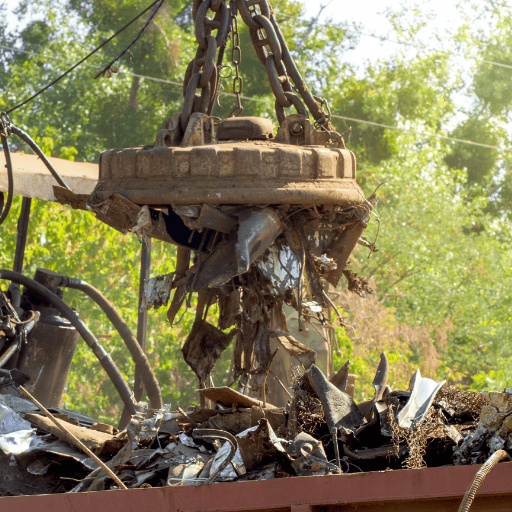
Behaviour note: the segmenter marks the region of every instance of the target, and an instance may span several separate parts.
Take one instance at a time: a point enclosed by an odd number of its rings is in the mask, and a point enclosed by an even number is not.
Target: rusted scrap
[[[325,416],[325,420],[329,428],[340,427],[353,431],[364,423],[364,417],[351,397],[337,388],[329,382],[318,367],[312,365],[309,371],[305,374],[315,394],[320,401],[322,405]]]
[[[386,354],[385,352],[382,352],[380,358],[380,362],[375,376],[373,381],[373,385],[375,389],[374,401],[376,402],[381,401],[383,397],[386,390],[388,379],[389,369],[389,365]]]
[[[202,205],[179,205],[173,206],[173,210],[182,218],[184,223],[192,230],[197,230],[200,232],[205,228],[212,229],[224,233],[230,233],[239,222],[236,217],[225,212],[218,207],[207,204]]]
[[[216,362],[222,353],[230,343],[237,330],[233,329],[230,333],[226,334],[204,320],[200,319],[196,319],[184,345],[182,349],[185,360],[196,374],[201,382],[206,382],[207,377],[209,376]]]
[[[340,368],[336,374],[331,377],[330,382],[339,389],[344,392],[347,390],[349,377],[350,361],[351,360],[347,360],[344,365]]]
[[[256,399],[250,397],[228,387],[216,387],[214,388],[207,388],[199,390],[199,393],[203,396],[214,402],[220,403],[226,405],[238,405],[250,408],[254,406],[260,407],[264,406],[262,402]],[[267,408],[274,408],[274,406],[267,403]]]
[[[61,419],[67,430],[68,430],[92,451],[98,455],[106,451],[111,453],[117,452],[124,442],[116,440],[115,436],[102,432],[88,428],[78,426]],[[60,428],[56,427],[52,421],[44,416],[28,413],[25,416],[27,420],[36,425],[43,430],[56,436],[64,441],[68,441],[68,436]]]
[[[297,360],[305,369],[309,369],[316,361],[316,352],[302,343],[297,340],[290,335],[286,334],[287,335],[281,335],[276,337],[282,347],[291,355],[297,359]]]
[[[261,419],[257,427],[250,429],[245,434],[238,436],[237,440],[245,467],[249,471],[265,465],[274,461],[279,453],[282,457],[286,457],[286,451],[281,441],[275,434],[267,419]]]

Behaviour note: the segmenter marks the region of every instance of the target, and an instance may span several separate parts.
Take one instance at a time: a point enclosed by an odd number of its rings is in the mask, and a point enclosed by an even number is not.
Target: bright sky
[[[319,2],[314,2],[310,0],[304,0],[307,16],[316,16],[321,6],[326,5],[319,20],[324,21],[331,19],[335,22],[358,26],[357,31],[368,35],[360,35],[360,40],[356,47],[346,53],[347,60],[354,64],[361,61],[384,59],[391,53],[395,53],[400,46],[395,43],[379,39],[378,37],[396,39],[391,33],[393,28],[386,15],[387,10],[400,11],[406,2],[402,0],[359,0],[355,1],[339,0],[323,0]],[[427,29],[422,31],[418,42],[428,47],[436,47],[435,34],[442,35],[443,31],[455,31],[462,22],[461,17],[456,7],[457,0],[424,0],[420,2],[414,0],[407,3],[408,6],[419,5],[422,12],[429,13],[432,18]],[[487,0],[477,0],[482,2]]]
[[[393,42],[396,38],[389,20],[388,11],[397,12],[405,10],[407,17],[414,21],[412,7],[418,5],[423,15],[429,14],[431,18],[427,26],[418,35],[413,45],[428,48],[440,48],[440,41],[445,40],[446,32],[455,32],[462,23],[462,18],[456,6],[459,0],[313,0],[298,0],[304,3],[307,17],[316,17],[321,6],[325,6],[320,17],[319,23],[331,20],[340,23],[346,23],[349,28],[353,27],[358,37],[358,41],[354,48],[345,52],[344,59],[352,65],[360,65],[361,72],[368,61],[374,62],[380,59],[384,60],[398,51],[405,51],[409,56],[415,52],[414,48]],[[19,25],[16,18],[11,12],[7,12],[7,19],[10,26],[14,28]],[[18,4],[19,0],[7,0],[8,11],[14,10]],[[506,10],[512,11],[512,0],[500,0]],[[489,0],[473,0],[473,4],[478,5],[488,4]],[[450,48],[443,48],[446,52]]]

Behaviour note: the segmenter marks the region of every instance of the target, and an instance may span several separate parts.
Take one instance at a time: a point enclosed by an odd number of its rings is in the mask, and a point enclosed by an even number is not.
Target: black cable
[[[9,213],[12,203],[13,196],[14,190],[14,184],[12,164],[7,138],[2,132],[1,136],[1,140],[5,157],[7,171],[8,181],[8,195],[7,202],[3,208],[1,212],[0,219],[0,225],[2,225]]]
[[[101,70],[93,77],[96,79],[104,75],[108,72],[117,72],[118,68],[114,70],[112,66],[126,54],[130,49],[140,38],[143,35],[147,28],[155,17],[162,6],[165,0],[159,0],[160,5],[156,6],[154,10],[151,14],[146,21],[144,25],[137,35],[127,47],[115,58],[107,65],[102,67]]]
[[[57,308],[68,321],[74,326],[81,336],[91,349],[106,372],[119,394],[125,406],[129,409],[132,415],[134,412],[134,405],[131,396],[131,391],[127,383],[111,357],[99,343],[94,335],[76,313],[55,294],[43,285],[26,276],[20,274],[16,272],[4,269],[0,269],[0,278],[14,282],[28,288],[33,292]]]
[[[60,280],[58,286],[63,287],[80,290],[92,299],[95,303],[99,305],[112,323],[123,340],[131,355],[134,362],[141,370],[141,376],[153,409],[161,409],[163,404],[160,386],[147,358],[135,337],[116,309],[100,291],[85,281],[75,278],[59,275]]]
[[[106,40],[99,46],[82,59],[76,64],[49,84],[39,91],[27,99],[15,106],[5,112],[8,114],[16,110],[29,102],[44,92],[55,84],[98,51],[104,46],[116,37],[127,28],[143,15],[154,6],[163,0],[155,0],[152,4],[148,6],[145,10],[140,13],[127,24],[119,30],[112,36]]]
[[[65,188],[70,191],[71,191],[70,187],[65,183],[57,172],[53,167],[47,158],[39,147],[28,134],[19,128],[11,124],[9,127],[9,131],[21,138],[23,141],[27,143],[30,147],[44,163],[50,172],[59,184],[60,186]]]

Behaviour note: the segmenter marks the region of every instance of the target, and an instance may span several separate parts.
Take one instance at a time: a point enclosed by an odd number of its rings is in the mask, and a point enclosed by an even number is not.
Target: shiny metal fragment
[[[169,300],[174,276],[174,273],[157,276],[148,280],[144,285],[144,291],[139,311],[140,312],[146,311],[153,307],[157,309],[162,306],[166,306]]]
[[[271,245],[282,230],[283,226],[277,211],[271,208],[249,208],[241,211],[238,216],[240,225],[238,232],[238,241],[235,246],[236,250],[237,270],[239,274],[248,271],[252,263]]]
[[[256,267],[260,270],[263,275],[269,279],[274,289],[279,294],[283,296],[288,292],[291,292],[299,286],[300,276],[300,263],[296,253],[287,246],[277,247],[276,245],[272,245],[267,253],[255,262]]]
[[[413,384],[411,395],[407,403],[397,416],[399,426],[403,428],[415,428],[420,424],[431,405],[437,393],[445,383],[446,381],[438,383],[428,378],[422,378],[419,368],[413,376],[411,380]]]

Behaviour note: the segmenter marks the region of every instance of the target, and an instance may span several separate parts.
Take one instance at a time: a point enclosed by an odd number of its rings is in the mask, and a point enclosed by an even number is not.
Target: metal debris
[[[147,403],[139,402],[126,430],[118,432],[111,426],[90,421],[84,427],[69,418],[65,426],[104,459],[108,466],[126,487],[196,485],[227,481],[244,481],[292,476],[323,475],[411,467],[480,463],[499,449],[512,450],[512,396],[506,392],[474,393],[465,392],[422,378],[418,371],[411,380],[412,391],[386,391],[387,359],[383,355],[373,384],[380,399],[358,404],[328,380],[315,365],[297,378],[293,399],[286,407],[263,406],[262,402],[227,387],[200,389],[201,394],[213,403],[213,409],[197,407],[172,411],[170,405],[149,415]],[[90,458],[76,450],[61,432],[23,400],[0,394],[3,428],[11,431],[0,437],[0,466],[4,463],[1,454],[14,457],[25,473],[17,488],[27,493],[27,483],[36,478],[32,492],[48,492],[49,477],[61,482],[56,492],[74,492],[115,488],[115,482],[101,471]],[[74,480],[66,480],[71,471]],[[15,489],[10,479],[8,489]],[[342,373],[349,372],[346,364]]]
[[[140,312],[146,311],[153,307],[157,309],[162,306],[166,306],[168,303],[172,289],[172,285],[174,276],[174,273],[157,276],[148,280],[144,285],[144,291],[139,311]]]
[[[419,368],[412,378],[412,388],[411,395],[406,405],[401,411],[398,416],[398,423],[401,428],[415,428],[422,422],[434,399],[437,393],[446,381],[438,383],[430,379],[421,377]]]

